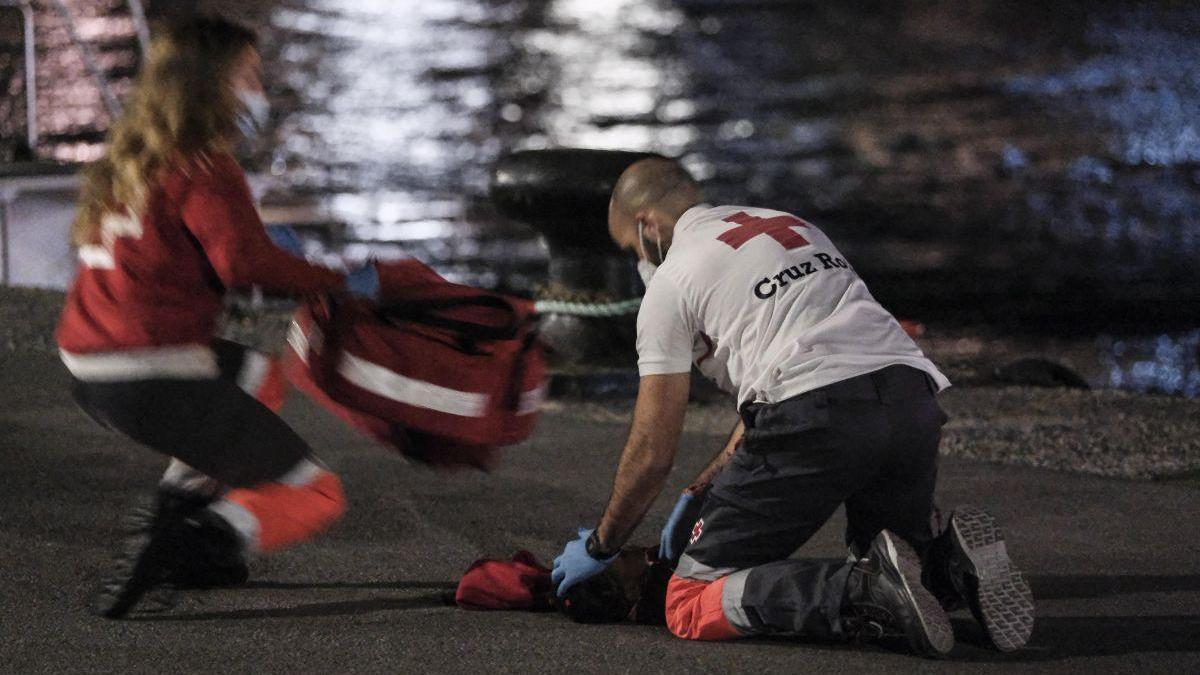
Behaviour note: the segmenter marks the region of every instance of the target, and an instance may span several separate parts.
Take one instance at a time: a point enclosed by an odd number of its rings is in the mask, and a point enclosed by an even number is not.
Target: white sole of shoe
[[[1033,630],[1035,615],[1032,592],[1021,572],[1014,567],[1008,555],[1002,532],[991,515],[975,507],[960,507],[955,510],[950,519],[954,544],[959,554],[969,561],[968,571],[977,581],[973,609],[995,647],[1002,652],[1010,652],[1022,648],[1029,640]]]

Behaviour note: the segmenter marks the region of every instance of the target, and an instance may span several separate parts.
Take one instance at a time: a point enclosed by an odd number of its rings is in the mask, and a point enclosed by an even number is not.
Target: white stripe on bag
[[[337,370],[346,380],[359,387],[383,397],[412,406],[464,417],[483,417],[487,409],[488,395],[455,390],[404,376],[345,352]]]

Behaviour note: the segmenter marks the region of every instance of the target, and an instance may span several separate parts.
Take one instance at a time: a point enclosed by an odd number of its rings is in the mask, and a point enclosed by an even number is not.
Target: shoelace
[[[853,605],[851,616],[843,618],[843,629],[853,640],[862,641],[878,640],[885,637],[903,635],[893,627],[894,618],[888,610],[882,606],[865,603]]]

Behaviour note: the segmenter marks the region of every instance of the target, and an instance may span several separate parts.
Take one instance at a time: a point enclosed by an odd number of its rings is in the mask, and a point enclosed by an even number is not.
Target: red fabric
[[[672,576],[668,586],[666,601],[666,619],[669,630],[678,637],[693,640],[715,641],[735,639],[742,637],[725,616],[722,604],[722,595],[726,577],[709,582]]]
[[[357,302],[343,302],[332,308],[323,302],[310,302],[296,313],[284,370],[293,385],[360,431],[418,461],[442,468],[469,466],[488,470],[499,460],[498,447],[516,443],[529,436],[537,420],[536,402],[544,393],[544,368],[540,345],[534,341],[532,303],[450,283],[416,260],[377,264],[381,282],[381,302],[396,318],[385,322],[372,308]],[[504,328],[516,321],[517,331],[514,339],[476,340],[473,348],[464,347],[458,330],[431,323],[448,320],[485,328]],[[495,305],[473,305],[437,308],[435,317],[412,318],[413,305],[465,299],[489,301]],[[342,368],[353,355],[354,372],[346,376]],[[432,401],[425,390],[436,392]]]
[[[461,608],[484,610],[508,610],[549,609],[551,605],[551,570],[542,565],[533,554],[527,551],[519,551],[511,560],[481,559],[471,565],[460,581],[455,596],[456,604]]]
[[[267,483],[250,488],[241,488],[230,491],[224,498],[242,507],[254,517],[258,525],[255,551],[266,553],[274,552],[308,539],[326,529],[342,516],[346,508],[346,502],[341,483],[337,476],[327,471],[322,471],[317,477],[303,485],[296,486],[279,483]]]
[[[257,285],[269,294],[303,296],[344,287],[343,274],[310,264],[279,249],[269,239],[256,210],[243,171],[231,155],[219,154],[206,161],[197,160],[165,174],[160,184],[151,191],[140,219],[142,234],[117,237],[110,245],[116,268],[110,269],[79,266],[77,277],[69,293],[56,335],[60,348],[78,355],[150,347],[209,343],[222,310],[225,290]]]
[[[503,450],[494,446],[468,445],[426,434],[414,433],[380,418],[353,410],[332,400],[328,395],[313,379],[306,363],[298,357],[294,349],[287,349],[283,358],[283,371],[287,381],[299,391],[358,431],[412,460],[442,471],[454,471],[466,468],[490,471],[498,465]]]
[[[256,399],[270,410],[278,414],[281,410],[286,400],[289,388],[286,378],[284,377],[282,359],[270,357],[268,369],[261,383],[253,394]]]

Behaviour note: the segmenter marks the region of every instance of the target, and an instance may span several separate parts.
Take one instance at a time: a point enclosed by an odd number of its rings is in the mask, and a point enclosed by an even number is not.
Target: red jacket
[[[104,218],[99,244],[81,247],[78,274],[70,293],[55,336],[70,370],[88,371],[87,356],[113,356],[141,356],[144,376],[164,375],[160,372],[144,372],[147,363],[161,357],[169,361],[184,353],[194,356],[212,340],[227,290],[256,286],[273,295],[298,296],[339,289],[346,283],[343,274],[310,264],[279,249],[269,239],[256,210],[243,171],[231,155],[223,154],[195,160],[166,173],[160,183],[151,191],[139,220],[113,214]],[[100,378],[121,379],[119,372],[100,369]],[[161,370],[170,375],[179,366],[168,363]]]

